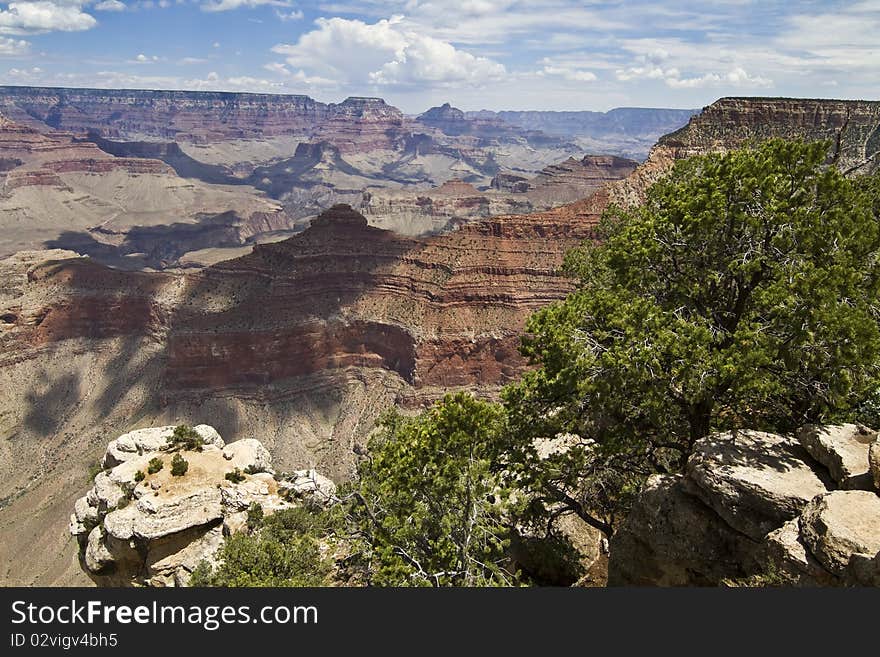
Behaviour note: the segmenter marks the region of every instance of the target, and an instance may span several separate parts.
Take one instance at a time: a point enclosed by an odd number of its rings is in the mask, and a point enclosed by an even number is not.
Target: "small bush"
[[[244,476],[239,468],[235,468],[234,470],[225,474],[225,479],[233,483],[239,483],[245,480],[245,476]]]
[[[171,474],[174,476],[182,476],[186,474],[189,464],[178,452],[172,459],[171,464]]]
[[[262,526],[264,519],[264,512],[262,506],[254,501],[247,510],[247,524],[250,531],[254,531]]]
[[[103,471],[102,462],[100,458],[89,466],[88,473],[89,481],[93,481],[97,475]]]
[[[163,469],[164,465],[162,459],[158,457],[154,457],[149,461],[147,471],[149,474],[153,474],[157,473]]]
[[[203,438],[191,427],[187,425],[179,425],[174,430],[173,434],[167,438],[167,449],[180,449],[192,451],[201,451],[204,444]]]
[[[142,471],[137,471],[134,476],[134,481],[136,482],[140,482],[144,480],[146,476],[144,472]]]
[[[264,469],[253,465],[249,465],[244,471],[247,475],[252,475],[264,472]]]

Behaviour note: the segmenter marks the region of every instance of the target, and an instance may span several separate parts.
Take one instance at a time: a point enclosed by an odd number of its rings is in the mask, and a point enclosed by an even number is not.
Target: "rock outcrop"
[[[737,431],[711,436],[699,442],[687,464],[687,476],[695,485],[694,492],[733,528],[754,540],[759,540],[770,531],[797,516],[809,501],[828,489],[818,475],[803,458],[805,454],[796,441],[778,435],[752,431]]]
[[[734,98],[721,98],[692,118],[686,126],[661,138],[656,147],[674,152],[675,159],[709,151],[736,148],[747,141],[777,137],[812,141],[827,140],[831,143],[833,162],[845,173],[870,173],[880,168],[880,102],[814,99],[758,98]]]
[[[839,426],[826,427],[811,425],[802,428],[798,436],[800,442],[813,458],[827,468],[837,485],[845,489],[868,489],[872,481],[870,466],[869,451],[877,439],[877,433],[862,426],[846,424]]]
[[[296,499],[314,495],[321,501],[332,500],[336,486],[314,471],[295,473],[288,479],[276,479],[271,466],[271,456],[258,440],[245,439],[226,445],[213,426],[200,425],[193,428],[204,444],[194,449],[183,449],[170,443],[175,427],[146,428],[130,432],[110,442],[102,460],[103,470],[96,475],[93,486],[85,496],[76,501],[70,520],[70,533],[78,538],[82,566],[98,585],[127,586],[186,586],[193,570],[203,560],[212,561],[224,538],[246,526],[247,510],[255,503],[267,514],[291,507]],[[180,454],[189,465],[182,475],[173,473],[173,459]]]
[[[817,586],[840,585],[876,585],[880,578],[880,497],[869,480],[841,475],[841,462],[846,459],[855,472],[867,469],[855,460],[869,461],[867,445],[861,441],[868,435],[876,440],[876,433],[853,425],[808,427],[799,432],[800,440],[751,430],[714,435],[697,442],[683,477],[653,476],[648,482],[626,521],[612,538],[608,581],[613,585],[715,585],[749,581]],[[821,454],[821,461],[810,454]],[[853,459],[856,449],[861,456]]]
[[[573,158],[545,167],[536,177],[528,178],[506,173],[495,174],[488,189],[479,189],[461,180],[451,180],[434,189],[421,191],[397,190],[373,191],[364,193],[359,208],[373,225],[394,230],[399,233],[417,236],[445,230],[471,222],[496,216],[531,213],[549,210],[588,197],[609,184],[624,179],[636,169],[638,162],[612,156],[588,155],[580,159]]]

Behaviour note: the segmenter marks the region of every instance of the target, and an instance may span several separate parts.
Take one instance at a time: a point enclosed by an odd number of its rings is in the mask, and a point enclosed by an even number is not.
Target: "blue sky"
[[[19,0],[0,3],[0,84],[195,89],[304,93],[325,101],[338,101],[349,95],[377,95],[413,114],[446,101],[465,109],[607,109],[618,106],[701,107],[726,94],[880,99],[880,0],[832,1],[733,0],[592,2],[588,0],[342,0],[326,2],[287,0]]]

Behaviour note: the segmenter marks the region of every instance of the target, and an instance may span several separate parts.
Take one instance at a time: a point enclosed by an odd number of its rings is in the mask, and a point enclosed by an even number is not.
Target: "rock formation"
[[[572,139],[588,152],[602,152],[640,160],[644,160],[659,137],[675,130],[686,123],[698,110],[655,109],[645,108],[616,108],[606,112],[580,111],[567,111],[551,112],[533,111],[467,112],[466,117],[472,120],[497,121],[522,129],[534,131],[560,138]]]
[[[832,157],[835,164],[845,173],[869,173],[880,168],[880,101],[847,101],[771,98],[722,98],[692,118],[686,126],[660,139],[658,148],[670,151],[678,158],[710,151],[734,148],[749,140],[756,140],[778,137],[789,139],[828,140],[832,146]]]
[[[438,232],[472,221],[502,215],[531,213],[549,210],[590,196],[610,183],[624,179],[632,173],[639,163],[612,156],[588,155],[580,159],[570,158],[560,163],[547,166],[535,177],[529,178],[503,173],[496,174],[487,190],[482,191],[461,180],[451,180],[434,189],[425,191],[393,190],[364,192],[359,208],[371,224],[404,234],[420,235]]]
[[[854,425],[804,427],[797,439],[755,431],[740,431],[716,434],[697,442],[684,476],[652,476],[624,524],[612,538],[608,582],[613,585],[717,585],[755,578],[770,578],[772,584],[880,586],[880,489],[863,475],[868,471],[869,451],[876,443],[877,433]]]
[[[20,250],[57,246],[93,256],[114,265],[159,267],[176,263],[180,254],[208,247],[240,246],[256,233],[287,228],[287,218],[278,205],[251,187],[214,184],[180,177],[173,167],[157,158],[163,154],[155,148],[125,153],[120,158],[99,148],[95,143],[53,130],[43,132],[0,117],[0,148],[5,164],[0,169],[0,258]],[[182,159],[167,158],[181,166]]]
[[[176,447],[171,443],[175,427],[169,426],[132,431],[110,442],[102,460],[103,470],[96,475],[93,486],[86,495],[76,501],[68,530],[79,541],[81,565],[98,585],[186,586],[192,572],[201,561],[213,562],[224,537],[246,528],[248,508],[257,503],[268,516],[278,510],[292,507],[299,497],[317,495],[320,501],[332,499],[335,491],[333,484],[312,470],[293,473],[286,477],[275,477],[268,451],[255,439],[243,439],[227,445],[211,426],[200,425],[193,428],[204,443],[193,450]],[[173,458],[179,454],[188,463],[183,475],[173,473]]]

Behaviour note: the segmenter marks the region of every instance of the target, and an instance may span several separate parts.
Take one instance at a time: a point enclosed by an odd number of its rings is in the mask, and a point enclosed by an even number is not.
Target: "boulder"
[[[215,525],[206,531],[197,529],[171,536],[166,539],[151,543],[145,560],[147,569],[148,585],[153,586],[188,586],[190,576],[201,561],[206,560],[213,564],[215,555],[223,544],[223,530],[221,525]]]
[[[765,564],[765,572],[778,573],[788,577],[792,582],[802,586],[827,586],[836,584],[835,577],[822,566],[809,551],[800,536],[800,518],[795,518],[767,535],[762,553],[762,559]]]
[[[166,426],[162,427],[138,429],[125,434],[109,443],[101,464],[105,469],[112,468],[130,459],[147,453],[161,451],[167,444],[168,439],[173,433],[176,426]],[[212,427],[208,425],[196,425],[193,429],[200,435],[206,445],[214,445],[222,449],[225,444],[219,433]]]
[[[856,553],[852,555],[845,577],[845,584],[852,586],[859,586],[880,587],[880,552],[872,556],[868,554]]]
[[[864,555],[869,562],[880,552],[880,496],[868,491],[850,490],[838,490],[818,497],[808,504],[801,517],[801,537],[811,552],[824,567],[834,574],[845,577],[855,554]]]
[[[213,428],[203,425],[195,428],[207,443],[200,450],[180,450],[189,467],[183,476],[174,476],[171,472],[172,454],[163,449],[174,428],[169,427],[131,432],[111,442],[104,463],[116,463],[97,475],[91,489],[74,504],[74,511],[70,518],[70,530],[80,542],[83,567],[97,583],[107,585],[181,586],[187,584],[193,569],[203,560],[212,561],[224,537],[247,527],[247,509],[256,502],[268,514],[294,506],[287,498],[291,486],[313,495],[332,496],[335,492],[334,483],[314,471],[300,471],[292,482],[279,483],[272,473],[270,455],[258,440],[247,439],[226,446]],[[148,473],[148,464],[152,458],[160,458],[165,465],[159,472]],[[231,481],[225,476],[236,468],[254,473],[243,475],[242,481]]]
[[[695,493],[731,527],[756,541],[760,541],[768,533],[797,516],[811,499],[828,491],[825,483],[808,463],[809,457],[795,440],[779,435],[756,431],[745,430],[712,435],[697,442],[687,464],[687,475],[695,484]]]
[[[608,583],[612,586],[695,586],[716,585],[725,579],[744,577],[758,570],[757,557],[760,544],[732,528],[694,494],[695,487],[685,477],[655,475],[648,479],[642,492],[623,524],[611,538]]]
[[[516,527],[511,536],[510,553],[516,567],[528,575],[537,584],[543,586],[564,586],[599,587],[607,585],[608,545],[605,535],[585,522],[574,513],[558,515],[552,521],[548,532],[548,527]]]
[[[104,519],[104,526],[108,534],[123,541],[132,538],[151,540],[179,532],[194,527],[202,526],[222,518],[221,491],[215,487],[198,489],[184,494],[173,491],[158,496],[146,495],[124,508],[109,513]]]
[[[223,458],[230,462],[231,468],[238,468],[243,471],[248,470],[252,472],[272,472],[271,463],[271,456],[261,442],[255,439],[242,439],[226,445],[223,449]]]
[[[335,500],[336,486],[334,482],[313,469],[295,471],[284,477],[280,484],[283,489],[297,496],[306,496],[319,503],[328,503]]]
[[[122,500],[126,497],[126,493],[118,483],[113,481],[108,472],[102,472],[97,474],[94,480],[94,485],[87,495],[86,500],[90,506],[95,507],[97,510],[105,512],[109,509],[113,509],[117,507]]]
[[[828,469],[831,476],[840,487],[846,489],[860,489],[869,490],[873,482],[869,468],[869,449],[876,440],[877,432],[855,424],[828,426],[807,425],[798,432],[798,439],[800,443],[813,458]]]
[[[877,440],[871,444],[869,451],[869,467],[873,480],[874,485],[877,490],[880,490],[880,440]]]
[[[100,526],[96,526],[89,532],[86,546],[84,554],[84,558],[87,568],[91,571],[96,573],[101,571],[107,566],[113,563],[114,558],[104,543],[103,538],[103,531]]]
[[[282,489],[270,473],[258,473],[253,475],[245,475],[245,480],[234,486],[221,486],[220,491],[225,513],[233,513],[245,511],[253,504],[257,504],[263,508],[264,513],[270,513],[280,509],[287,508],[291,506],[280,493]]]

